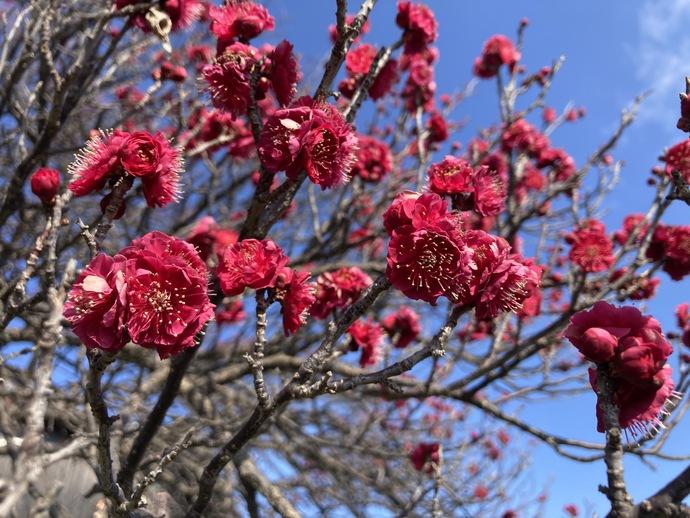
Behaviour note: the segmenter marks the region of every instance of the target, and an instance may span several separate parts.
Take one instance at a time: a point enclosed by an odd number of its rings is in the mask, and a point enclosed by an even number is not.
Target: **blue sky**
[[[521,18],[531,21],[524,36],[523,63],[533,72],[564,54],[565,61],[547,100],[559,112],[570,105],[587,109],[587,116],[575,124],[566,125],[551,136],[553,144],[569,150],[578,165],[617,128],[621,110],[630,107],[635,96],[652,89],[653,93],[641,104],[638,121],[630,128],[613,153],[614,158],[625,162],[619,186],[607,202],[606,224],[612,231],[628,213],[646,210],[653,193],[645,182],[664,149],[686,138],[675,126],[679,111],[678,93],[684,89],[684,77],[690,73],[690,0],[579,1],[513,0],[492,0],[472,2],[453,0],[427,0],[440,22],[438,46],[441,55],[435,74],[439,93],[461,91],[472,78],[471,69],[474,58],[479,55],[484,41],[493,34],[504,34],[514,39]],[[584,515],[605,514],[609,508],[604,497],[597,493],[597,486],[606,482],[603,462],[580,464],[560,458],[544,447],[538,447],[534,459],[538,481],[550,484],[551,498],[546,516],[561,516],[564,503],[576,503]],[[277,19],[273,39],[288,38],[303,57],[303,70],[307,77],[319,77],[318,63],[328,55],[327,25],[334,23],[335,2],[328,0],[272,0],[263,2]],[[603,436],[595,432],[594,394],[588,394],[576,399],[525,409],[525,415],[551,431],[587,440],[603,441]],[[497,120],[497,106],[494,82],[482,81],[475,86],[475,94],[460,106],[454,117],[467,120],[467,127],[457,138],[464,143],[480,128]],[[657,463],[656,473],[635,459],[625,461],[630,490],[636,501],[651,494],[684,468],[685,463]],[[687,280],[676,284],[663,274],[660,294],[650,309],[666,330],[674,330],[674,305],[687,300]],[[380,0],[372,15],[372,30],[365,42],[390,45],[400,35],[394,23],[396,1]],[[687,223],[690,215],[690,208],[677,203],[663,220],[668,223]],[[689,426],[676,430],[676,439],[669,444],[674,453],[689,453],[682,438]],[[352,12],[358,8],[358,2],[350,2]]]

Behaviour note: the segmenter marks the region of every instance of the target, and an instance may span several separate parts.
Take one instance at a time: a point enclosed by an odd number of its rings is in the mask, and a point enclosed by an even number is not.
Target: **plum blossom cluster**
[[[574,267],[584,274],[597,273],[608,274],[587,280],[585,288],[590,293],[598,292],[607,285],[615,284],[619,295],[632,300],[645,300],[653,297],[660,283],[659,278],[652,276],[653,270],[640,274],[625,265],[614,268],[623,251],[642,246],[643,236],[650,230],[643,214],[630,214],[625,217],[621,228],[609,233],[602,222],[594,218],[582,219],[574,229],[564,235],[564,242],[570,245],[565,254],[559,256],[556,262],[557,267]],[[662,267],[680,279],[688,272],[684,254],[677,247],[683,241],[669,240],[667,230],[671,229],[676,235],[674,228],[659,224],[646,249],[646,257],[652,262],[661,263]],[[552,311],[561,311],[564,306],[557,310],[555,303],[562,294],[559,288],[549,291],[550,307]],[[550,282],[555,286],[563,285],[563,277],[560,273],[550,272]],[[666,255],[666,250],[678,260]]]
[[[461,219],[457,213],[448,211],[448,204],[436,193],[420,193],[406,191],[397,195],[392,204],[383,215],[385,228],[391,238],[388,248],[386,275],[394,287],[411,299],[423,300],[435,305],[438,298],[444,296],[456,304],[474,304],[477,319],[491,318],[505,311],[519,312],[525,301],[540,287],[542,268],[533,264],[533,260],[512,252],[510,245],[503,239],[480,230],[462,228]]]
[[[492,216],[504,211],[507,192],[505,184],[495,171],[491,171],[487,166],[481,166],[475,169],[464,159],[448,155],[441,162],[433,164],[428,171],[429,189],[437,194],[451,196],[453,201],[453,207],[458,210],[474,210],[483,216]]]
[[[613,243],[606,233],[604,224],[597,220],[593,219],[588,219],[582,227],[577,229],[573,232],[566,235],[565,240],[571,247],[569,254],[569,258],[572,263],[576,265],[584,272],[593,273],[605,271],[611,267],[615,262],[615,258],[613,254]]]
[[[183,161],[179,150],[173,147],[160,131],[153,135],[143,130],[132,133],[119,130],[98,133],[90,139],[80,154],[76,155],[75,160],[69,167],[70,171],[75,178],[68,186],[75,196],[84,196],[103,189],[108,183],[112,184],[124,176],[140,178],[143,186],[143,193],[149,207],[162,207],[177,199],[180,193],[180,174],[183,168]],[[125,208],[122,204],[119,216]]]
[[[561,182],[560,191],[567,195],[577,186],[573,179],[577,171],[574,160],[564,149],[552,147],[548,137],[522,117],[510,123],[502,125],[495,136],[500,142],[500,149],[492,149],[488,137],[469,140],[465,153],[459,158],[448,157],[438,164],[434,164],[429,172],[430,188],[442,194],[465,187],[462,195],[449,194],[458,210],[481,210],[485,214],[503,211],[503,203],[510,176],[510,156],[520,164],[512,176],[512,196],[520,210],[541,215],[547,214],[551,209],[551,200],[540,196],[549,185]],[[473,170],[477,175],[483,165],[489,170],[480,174],[478,185],[483,190],[479,196],[474,194],[472,185],[464,186],[465,179],[471,177]],[[483,221],[488,229],[493,224],[492,216],[484,216]]]
[[[402,40],[404,44],[403,51],[397,64],[398,73],[407,72],[407,79],[400,93],[401,97],[406,101],[405,105],[408,111],[415,112],[419,106],[425,111],[430,112],[434,107],[436,87],[434,80],[433,64],[438,60],[439,54],[438,49],[432,46],[438,36],[438,24],[431,9],[425,5],[408,1],[398,1],[397,8],[396,24],[403,30]],[[393,78],[393,65],[386,64],[390,67],[389,76],[385,75],[386,70],[382,70],[380,76]]]
[[[690,182],[690,139],[686,139],[667,149],[664,155],[660,158],[665,164],[665,171],[670,177],[673,170],[677,171],[686,183]]]
[[[258,290],[268,290],[271,299],[280,302],[282,309],[284,331],[286,336],[293,334],[306,322],[307,311],[314,302],[314,286],[307,282],[311,275],[306,271],[297,271],[287,266],[289,259],[278,245],[270,239],[259,240],[247,239],[225,248],[219,260],[216,270],[222,292],[227,296],[241,295],[247,288]]]
[[[225,2],[223,6],[219,7],[212,6],[209,13],[211,18],[210,31],[217,36],[219,47],[223,47],[236,40],[246,42],[258,36],[266,30],[273,30],[275,26],[274,19],[263,6],[258,5],[251,1],[242,1],[240,2]]]
[[[647,258],[654,262],[659,261],[663,262],[662,269],[670,276],[672,280],[678,281],[690,274],[690,226],[686,225],[667,225],[659,223],[655,228],[653,233],[651,242],[646,252]]]
[[[356,154],[356,160],[352,168],[351,173],[352,177],[359,176],[363,181],[374,183],[381,181],[386,175],[392,171],[393,165],[393,161],[392,154],[388,145],[377,138],[362,134],[357,134],[359,148]]]
[[[242,119],[234,119],[232,115],[216,109],[209,110],[201,108],[192,113],[187,122],[188,131],[184,136],[188,148],[192,149],[202,147],[210,152],[214,152],[225,146],[229,155],[236,159],[247,159],[255,153],[255,143],[250,130]]]
[[[410,54],[402,54],[399,63],[399,67],[400,71],[408,73],[407,78],[400,93],[401,98],[407,101],[405,105],[408,111],[415,112],[418,106],[427,112],[431,112],[434,107],[437,86],[435,80],[435,74],[433,66],[437,61],[439,57],[439,52],[437,48],[433,47],[429,47],[418,53]]]
[[[632,275],[627,281],[622,284],[619,291],[624,294],[631,300],[647,300],[652,298],[655,294],[660,282],[658,278],[641,275]],[[611,275],[610,282],[613,283],[629,273],[628,267],[617,268]],[[600,289],[599,285],[594,288]]]
[[[135,240],[113,257],[103,254],[97,255],[82,273],[73,286],[63,312],[73,331],[88,349],[99,349],[113,353],[119,351],[130,341],[145,348],[155,349],[162,360],[195,345],[195,336],[213,316],[213,306],[208,295],[208,273],[205,265],[192,245],[180,239],[155,231]]]
[[[573,315],[564,335],[588,361],[595,363],[597,368],[589,368],[590,384],[596,393],[598,370],[605,367],[612,391],[611,399],[619,411],[619,423],[621,427],[637,432],[645,432],[648,425],[660,425],[659,417],[664,411],[664,403],[676,395],[672,378],[672,369],[665,363],[674,349],[662,335],[660,323],[650,316],[643,315],[637,308],[631,306],[617,307],[600,300],[588,311],[582,311]],[[605,431],[604,419],[600,401],[602,395],[598,393],[597,414],[597,428],[600,433]]]
[[[215,265],[227,246],[232,246],[238,241],[239,235],[236,231],[230,228],[221,227],[212,216],[203,216],[197,223],[187,236],[185,240],[195,246],[202,260],[208,264],[211,260]]]
[[[299,78],[297,63],[292,52],[294,46],[284,39],[274,48],[269,46],[261,50],[240,42],[233,42],[224,47],[213,63],[202,67],[201,74],[214,107],[236,118],[246,114],[253,97],[257,100],[264,99],[269,88],[274,92],[279,103],[284,106],[290,103],[295,93],[295,85]],[[260,67],[257,74],[257,88],[252,92],[252,75],[257,67]]]
[[[510,39],[502,35],[494,35],[485,42],[481,56],[475,59],[473,70],[474,75],[480,78],[487,79],[491,78],[497,75],[501,66],[507,65],[510,75],[514,73],[521,56]]]
[[[404,30],[403,40],[405,47],[405,54],[411,54],[418,53],[424,50],[431,44],[435,42],[438,36],[438,24],[431,9],[427,6],[423,4],[413,4],[410,0],[398,2],[397,9],[396,24]]]
[[[561,148],[552,148],[548,137],[524,119],[519,119],[509,125],[504,125],[501,141],[501,151],[507,154],[515,153],[526,156],[535,160],[534,166],[539,170],[547,170],[549,174],[549,180],[560,182],[567,182],[576,172],[574,160]],[[535,173],[528,169],[523,174],[526,180]],[[506,169],[503,161],[502,166],[496,168],[499,173]],[[537,179],[531,178],[532,183]],[[494,156],[494,160],[499,158]]]
[[[278,110],[267,120],[258,143],[258,151],[264,168],[273,173],[285,171],[288,178],[295,179],[303,169],[312,182],[324,189],[335,187],[345,182],[356,160],[357,138],[349,125],[345,121],[342,115],[335,107],[324,102],[316,101],[308,96],[303,96],[286,108]]]
[[[351,99],[356,90],[360,87],[375,61],[377,51],[375,47],[369,44],[361,44],[347,52],[345,64],[345,70],[348,77],[342,79],[338,85],[339,92],[346,98]],[[372,100],[377,101],[385,96],[399,80],[398,63],[396,59],[389,59],[377,73],[367,92]]]
[[[274,19],[263,6],[248,2],[230,2],[220,7],[210,7],[210,30],[217,38],[217,54],[214,62],[202,66],[200,72],[214,107],[236,118],[246,114],[252,100],[262,100],[270,88],[274,93],[280,105],[285,106],[292,100],[299,77],[297,63],[294,57],[292,44],[284,40],[275,47],[268,45],[258,49],[249,44],[249,40],[258,36],[264,31],[274,29]]]
[[[326,272],[318,276],[316,280],[315,293],[316,300],[310,311],[311,315],[318,319],[325,319],[332,315],[334,310],[345,308],[357,300],[362,292],[373,283],[373,279],[357,267],[344,267],[332,272]]]

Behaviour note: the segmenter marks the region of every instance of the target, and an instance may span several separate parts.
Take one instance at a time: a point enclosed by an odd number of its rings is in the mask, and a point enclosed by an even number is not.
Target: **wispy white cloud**
[[[677,136],[677,131],[667,122],[678,117],[678,93],[684,89],[683,77],[690,76],[690,7],[690,0],[644,0],[638,12],[639,41],[631,49],[632,57],[638,79],[642,84],[653,88],[654,94],[641,106],[639,122],[658,125],[661,131],[672,133]]]

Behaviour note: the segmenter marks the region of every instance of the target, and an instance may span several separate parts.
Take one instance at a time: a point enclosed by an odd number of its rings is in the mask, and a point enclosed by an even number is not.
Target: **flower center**
[[[173,309],[173,305],[171,301],[171,293],[162,289],[158,281],[151,282],[150,290],[147,295],[147,302],[149,303],[151,310],[157,313],[163,313],[171,311]]]
[[[137,156],[144,162],[148,164],[154,164],[156,160],[156,156],[155,149],[150,146],[142,146],[137,148]]]

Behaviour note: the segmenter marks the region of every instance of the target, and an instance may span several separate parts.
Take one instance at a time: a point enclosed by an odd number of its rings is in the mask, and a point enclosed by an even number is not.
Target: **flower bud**
[[[41,168],[32,175],[30,182],[32,191],[36,196],[40,198],[44,205],[51,206],[55,204],[55,196],[57,195],[60,185],[60,173],[56,170],[45,168]]]

